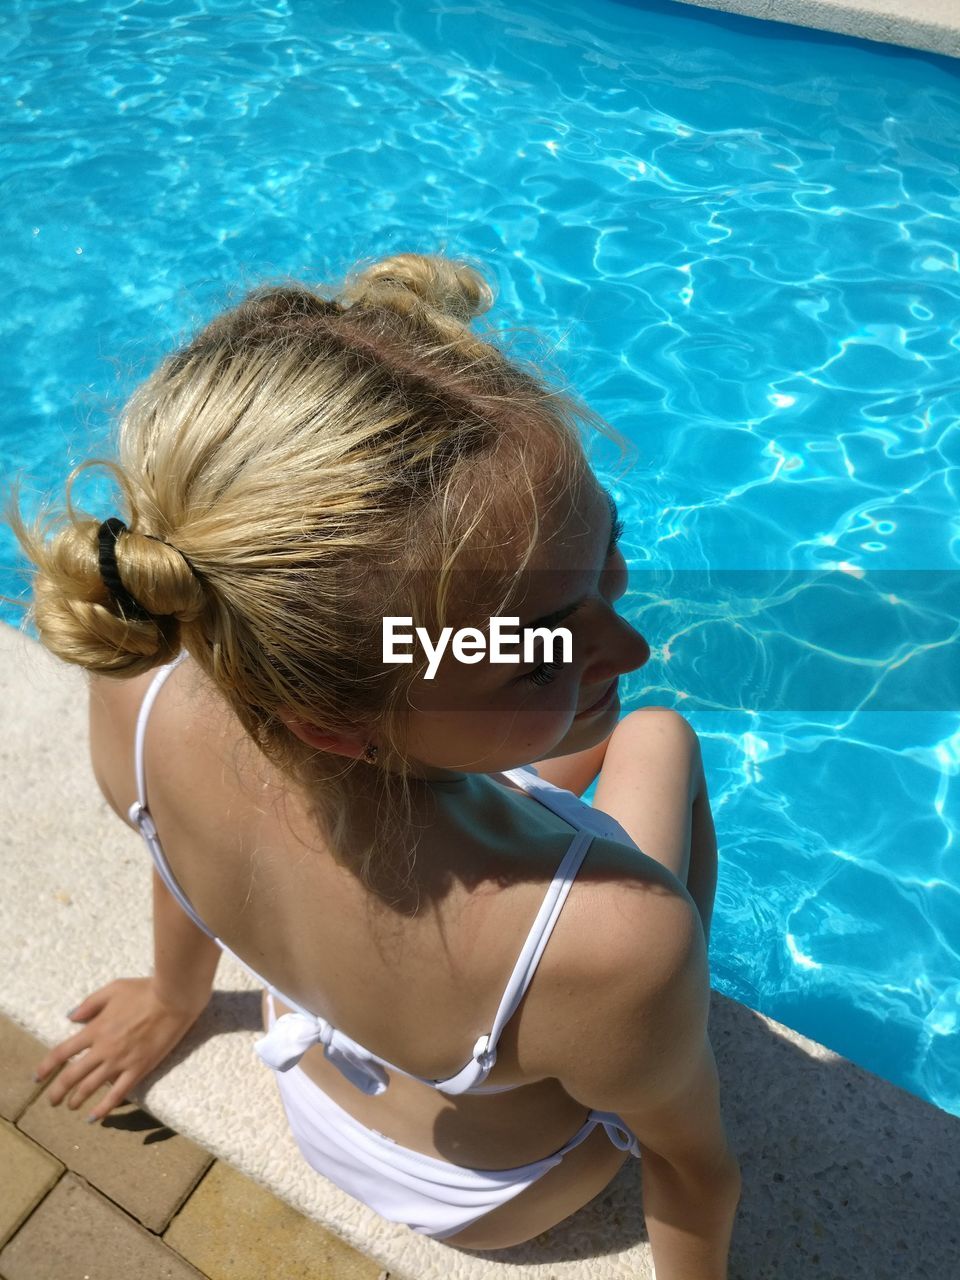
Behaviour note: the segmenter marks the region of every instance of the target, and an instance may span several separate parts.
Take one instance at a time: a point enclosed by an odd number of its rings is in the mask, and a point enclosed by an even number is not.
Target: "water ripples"
[[[959,1115],[957,788],[958,407],[960,403],[960,97],[951,60],[739,19],[670,4],[499,3],[239,4],[234,0],[10,0],[0,41],[5,138],[1,147],[5,386],[0,435],[4,472],[26,469],[31,492],[59,486],[74,461],[105,446],[113,410],[157,357],[248,286],[281,274],[334,280],[358,258],[404,249],[471,254],[488,264],[500,294],[494,322],[536,326],[570,381],[635,443],[638,464],[611,480],[629,527],[624,542],[635,573],[624,608],[648,636],[655,657],[625,683],[625,706],[664,703],[684,712],[702,737],[722,859],[711,958],[717,986]],[[7,572],[2,590],[15,596],[22,584]],[[110,501],[90,477],[90,502]]]

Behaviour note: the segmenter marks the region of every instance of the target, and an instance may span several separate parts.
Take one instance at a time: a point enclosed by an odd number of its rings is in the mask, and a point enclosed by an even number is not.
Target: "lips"
[[[596,709],[609,700],[610,696],[615,690],[619,681],[615,678],[600,697],[593,702],[576,713],[575,719],[588,713]]]

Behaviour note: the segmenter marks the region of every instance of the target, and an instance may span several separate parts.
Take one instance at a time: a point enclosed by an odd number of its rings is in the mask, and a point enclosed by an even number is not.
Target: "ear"
[[[355,758],[362,757],[368,743],[358,736],[326,733],[303,721],[294,717],[282,709],[277,714],[289,730],[301,741],[320,750]]]

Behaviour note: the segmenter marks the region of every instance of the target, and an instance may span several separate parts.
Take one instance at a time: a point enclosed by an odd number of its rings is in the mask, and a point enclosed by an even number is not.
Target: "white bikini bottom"
[[[560,1163],[564,1156],[586,1139],[598,1124],[602,1124],[614,1146],[640,1158],[639,1142],[616,1113],[591,1110],[584,1124],[559,1150],[535,1162],[503,1170],[477,1170],[417,1152],[360,1123],[332,1099],[299,1066],[274,1074],[293,1135],[307,1163],[325,1178],[391,1222],[402,1223],[417,1232],[441,1240],[461,1231],[519,1194]],[[275,1020],[273,1000],[268,996],[270,1026]]]

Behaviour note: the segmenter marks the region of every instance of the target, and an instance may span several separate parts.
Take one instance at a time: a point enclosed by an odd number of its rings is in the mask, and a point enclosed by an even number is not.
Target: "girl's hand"
[[[152,978],[117,979],[91,994],[68,1015],[73,1021],[86,1024],[81,1030],[52,1049],[40,1062],[35,1076],[38,1081],[73,1058],[46,1093],[52,1105],[57,1105],[70,1093],[68,1106],[75,1110],[102,1085],[109,1082],[113,1085],[89,1115],[88,1120],[100,1120],[125,1099],[130,1090],[168,1056],[200,1015],[210,996],[198,1007],[177,1007],[159,999]]]

